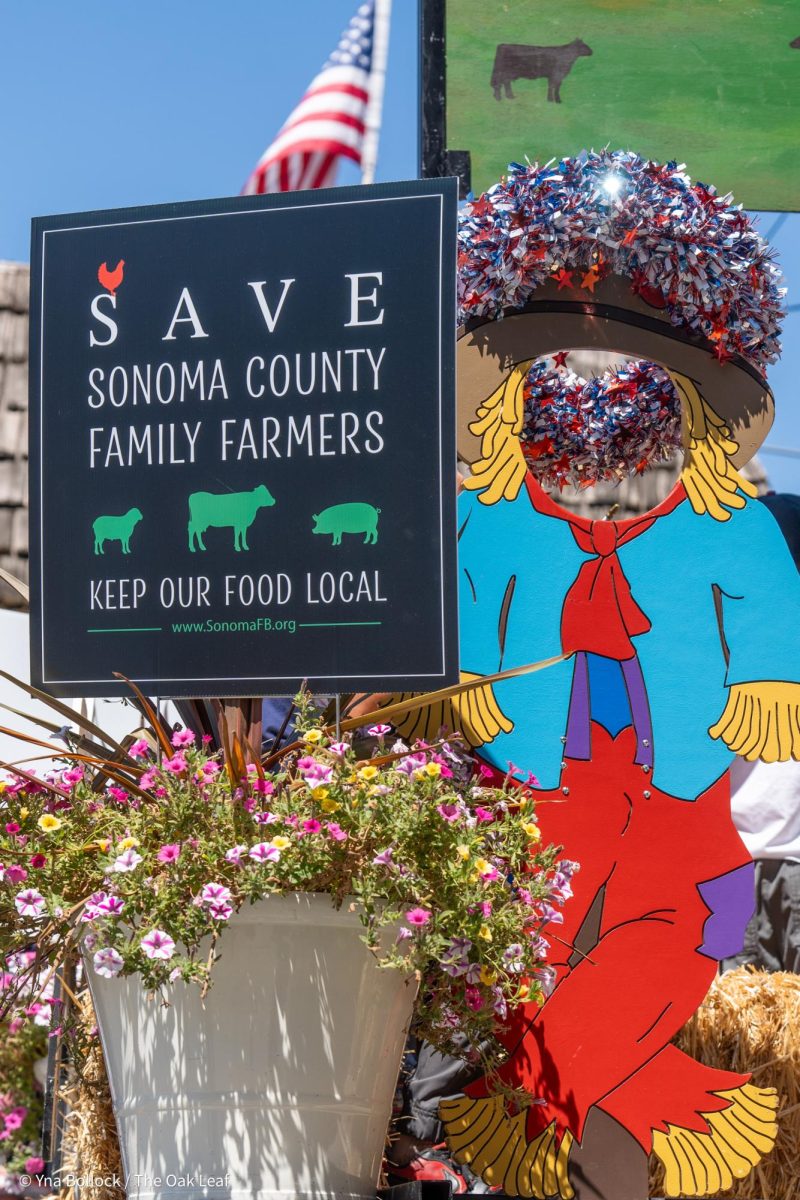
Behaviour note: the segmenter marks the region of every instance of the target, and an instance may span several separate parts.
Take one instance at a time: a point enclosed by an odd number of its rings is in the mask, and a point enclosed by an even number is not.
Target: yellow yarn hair
[[[741,476],[730,461],[739,449],[729,428],[704,398],[690,379],[676,372],[668,371],[681,401],[684,417],[683,429],[684,463],[681,477],[691,506],[698,515],[707,514],[720,521],[729,520],[731,509],[743,508],[746,501],[741,493],[752,497],[757,494],[755,487]],[[516,365],[494,392],[478,407],[475,420],[469,425],[470,432],[481,440],[481,457],[472,465],[472,472],[463,485],[468,490],[480,490],[479,502],[491,506],[502,500],[514,500],[521,489],[527,469],[520,443],[524,417],[523,389],[525,378],[534,360],[527,360]]]

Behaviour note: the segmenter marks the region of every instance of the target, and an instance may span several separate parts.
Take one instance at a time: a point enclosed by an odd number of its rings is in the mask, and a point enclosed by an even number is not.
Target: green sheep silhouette
[[[143,518],[141,511],[138,507],[133,507],[126,513],[120,516],[110,515],[99,516],[93,523],[92,527],[94,536],[94,554],[99,555],[104,554],[104,542],[109,541],[120,541],[122,553],[127,555],[130,551],[130,539],[136,526]]]

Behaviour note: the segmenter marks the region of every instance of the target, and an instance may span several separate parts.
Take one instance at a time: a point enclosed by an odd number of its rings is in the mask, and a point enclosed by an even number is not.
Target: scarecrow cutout
[[[581,867],[548,954],[555,985],[543,1007],[520,1005],[498,1033],[509,1053],[499,1080],[533,1101],[522,1105],[479,1080],[439,1106],[452,1154],[509,1196],[572,1198],[582,1187],[570,1173],[590,1116],[599,1110],[635,1139],[641,1161],[653,1150],[665,1165],[667,1195],[712,1196],[748,1174],[775,1141],[778,1097],[743,1075],[709,1069],[669,1043],[705,996],[721,958],[738,952],[753,905],[753,866],[730,818],[728,768],[735,754],[770,762],[800,756],[800,580],[776,522],[737,471],[764,441],[774,406],[763,372],[775,358],[783,292],[769,250],[744,213],[675,167],[607,151],[542,167],[513,165],[506,180],[463,208],[459,234],[460,338],[458,348],[460,452],[473,468],[460,499],[461,659],[465,679],[564,654],[557,666],[476,689],[453,701],[451,717],[490,768],[537,780],[537,817],[544,840],[560,844]],[[591,522],[563,509],[542,485],[587,484],[640,472],[682,443],[685,461],[681,480],[658,508],[634,520]],[[569,350],[619,351],[632,361],[586,384],[569,371]],[[448,718],[441,709],[409,720],[407,737]]]

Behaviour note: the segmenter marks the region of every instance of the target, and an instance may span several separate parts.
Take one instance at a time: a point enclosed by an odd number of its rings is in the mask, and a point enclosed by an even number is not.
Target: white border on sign
[[[441,669],[437,672],[415,673],[417,678],[441,678],[446,671],[445,654],[444,553],[443,509],[444,499],[444,475],[442,421],[442,307],[444,228],[444,197],[439,193],[417,194],[303,204],[270,208],[257,208],[115,222],[99,225],[71,226],[43,231],[40,290],[39,457],[40,488],[39,507],[40,519],[44,514],[43,412],[45,323],[44,318],[44,274],[47,236],[51,235],[96,229],[200,219],[213,217],[263,215],[300,209],[335,207],[426,199],[438,201],[440,210],[439,270],[437,302],[438,322],[438,425],[440,477],[439,512],[441,651]],[[45,622],[44,523],[42,519],[39,532],[41,593],[40,603],[42,682],[48,684],[64,685],[81,684],[111,684],[106,678],[76,679],[52,678],[47,675],[45,663]],[[404,673],[354,674],[314,675],[315,679],[383,679],[406,678]],[[268,675],[261,673],[253,676],[226,676],[225,682],[276,681],[297,679],[297,675]],[[215,682],[214,678],[183,676],[139,681],[146,685],[176,682]],[[455,462],[450,467],[455,472]]]

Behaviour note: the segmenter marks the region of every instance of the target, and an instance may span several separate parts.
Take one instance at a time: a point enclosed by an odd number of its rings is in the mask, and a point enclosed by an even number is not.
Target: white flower
[[[18,912],[23,916],[29,916],[38,917],[42,915],[46,907],[46,903],[43,896],[34,888],[28,888],[18,893],[14,902]]]
[[[109,870],[120,873],[126,873],[135,869],[143,860],[142,856],[136,852],[134,848],[129,848],[117,857]]]
[[[154,929],[142,938],[140,945],[146,956],[151,960],[156,959],[168,960],[174,955],[176,947],[173,939],[165,931]]]
[[[123,966],[123,960],[120,954],[112,947],[103,947],[93,955],[93,966],[96,973],[105,978],[114,978],[119,974]]]

